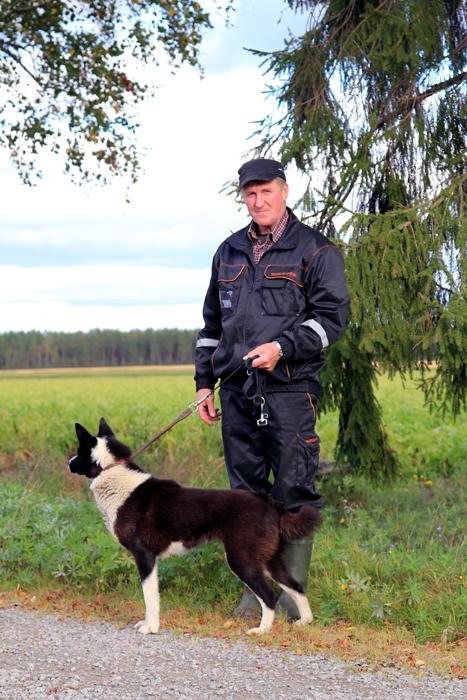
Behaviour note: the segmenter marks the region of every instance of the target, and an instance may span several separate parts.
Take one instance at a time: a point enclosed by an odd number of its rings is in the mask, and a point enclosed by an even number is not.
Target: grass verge
[[[391,488],[376,490],[361,478],[346,484],[346,497],[339,493],[340,484],[333,481],[323,483],[328,502],[321,528],[316,534],[309,589],[316,620],[323,624],[332,624],[342,619],[353,625],[365,624],[380,630],[388,623],[411,630],[418,642],[454,641],[464,636],[465,614],[465,582],[463,570],[463,512],[458,496],[460,482],[441,480],[427,485],[419,480],[394,484]],[[78,591],[96,595],[117,592],[139,600],[140,587],[133,559],[107,532],[102,518],[89,494],[85,498],[57,497],[53,499],[32,487],[27,489],[16,482],[1,486],[0,505],[0,581],[3,586],[33,588],[64,582]],[[192,608],[194,613],[214,607],[222,600],[226,613],[234,608],[241,586],[225,564],[222,548],[215,543],[192,550],[183,558],[174,557],[160,562],[160,577],[166,605],[170,608]]]
[[[465,572],[462,552],[465,516],[462,494],[465,489],[464,460],[463,423],[428,412],[413,385],[381,377],[379,394],[386,426],[402,464],[400,476],[392,482],[377,487],[354,475],[332,475],[319,484],[327,502],[322,526],[316,537],[310,577],[310,597],[320,635],[337,634],[330,647],[354,650],[353,628],[369,636],[368,654],[374,638],[383,639],[385,634],[406,635],[416,644],[446,650],[462,646],[465,633]],[[92,610],[92,600],[122,599],[124,607],[140,606],[141,593],[134,563],[109,535],[90,495],[86,481],[69,475],[65,460],[75,447],[73,424],[76,420],[92,429],[104,414],[122,439],[136,447],[173,418],[192,398],[191,371],[178,370],[171,373],[119,371],[118,376],[103,370],[98,373],[75,372],[54,375],[0,376],[3,401],[0,409],[0,586],[5,590],[28,591],[28,600],[46,588],[70,595],[70,604],[84,610],[76,601],[85,594]],[[220,547],[213,545],[161,563],[161,586],[166,619],[191,625],[202,634],[200,618],[213,621],[210,628],[224,629],[241,587],[225,565]],[[140,464],[160,476],[170,476],[185,484],[209,487],[226,486],[219,427],[208,430],[192,417],[163,438],[154,451],[147,452]],[[321,416],[318,429],[324,446],[323,457],[330,458],[337,427],[335,414]],[[98,615],[107,602],[97,604]]]

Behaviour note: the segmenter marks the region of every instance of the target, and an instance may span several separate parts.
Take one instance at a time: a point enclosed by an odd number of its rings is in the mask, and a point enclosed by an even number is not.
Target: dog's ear
[[[77,437],[80,442],[91,442],[95,439],[81,424],[77,423],[75,423],[75,429]]]
[[[99,424],[99,430],[98,435],[99,437],[110,436],[114,436],[114,434],[112,430],[103,417],[101,417]]]

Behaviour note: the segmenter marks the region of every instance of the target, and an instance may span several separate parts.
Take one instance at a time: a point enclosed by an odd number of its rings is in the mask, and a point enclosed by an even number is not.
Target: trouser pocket
[[[313,436],[305,439],[298,435],[297,444],[297,456],[296,479],[297,485],[307,488],[314,492],[315,488],[315,478],[319,464],[319,455],[320,449],[319,438],[315,433]]]

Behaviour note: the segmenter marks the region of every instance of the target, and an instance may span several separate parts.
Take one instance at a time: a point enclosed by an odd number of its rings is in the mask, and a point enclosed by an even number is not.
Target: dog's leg
[[[160,601],[158,581],[158,577],[157,562],[156,562],[152,571],[142,582],[142,586],[146,612],[146,619],[135,624],[135,628],[142,634],[158,633],[160,624]]]
[[[262,613],[260,624],[258,627],[252,628],[247,631],[247,635],[259,635],[267,633],[271,631],[271,630],[275,615],[274,609],[269,608],[267,604],[262,600],[260,596],[255,593],[255,595],[261,605]]]
[[[259,634],[264,634],[270,632],[274,619],[274,610],[276,599],[276,594],[268,584],[261,570],[252,568],[250,561],[244,561],[238,557],[238,554],[228,552],[226,547],[226,558],[231,569],[240,579],[256,596],[261,606],[262,614],[260,625],[247,631],[248,635]]]
[[[293,623],[299,626],[312,623],[313,621],[313,616],[307,597],[303,592],[301,593],[296,590],[277,581],[280,587],[292,598],[296,605],[300,616],[300,618]]]
[[[140,576],[145,604],[146,615],[145,619],[136,623],[135,627],[142,634],[159,633],[160,617],[160,598],[159,594],[157,562],[155,554],[146,548],[138,540],[132,544],[130,549],[135,559]]]
[[[313,615],[307,598],[302,587],[288,572],[281,555],[273,558],[269,563],[267,573],[293,600],[297,607],[300,617],[295,623],[297,625],[304,625],[313,622]]]

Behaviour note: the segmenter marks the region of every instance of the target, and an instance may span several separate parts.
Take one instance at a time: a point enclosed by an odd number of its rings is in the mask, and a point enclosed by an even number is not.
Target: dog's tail
[[[312,506],[303,506],[298,512],[292,513],[281,509],[280,518],[280,530],[282,539],[287,540],[301,539],[310,535],[319,525],[321,521],[320,513],[318,509]]]

